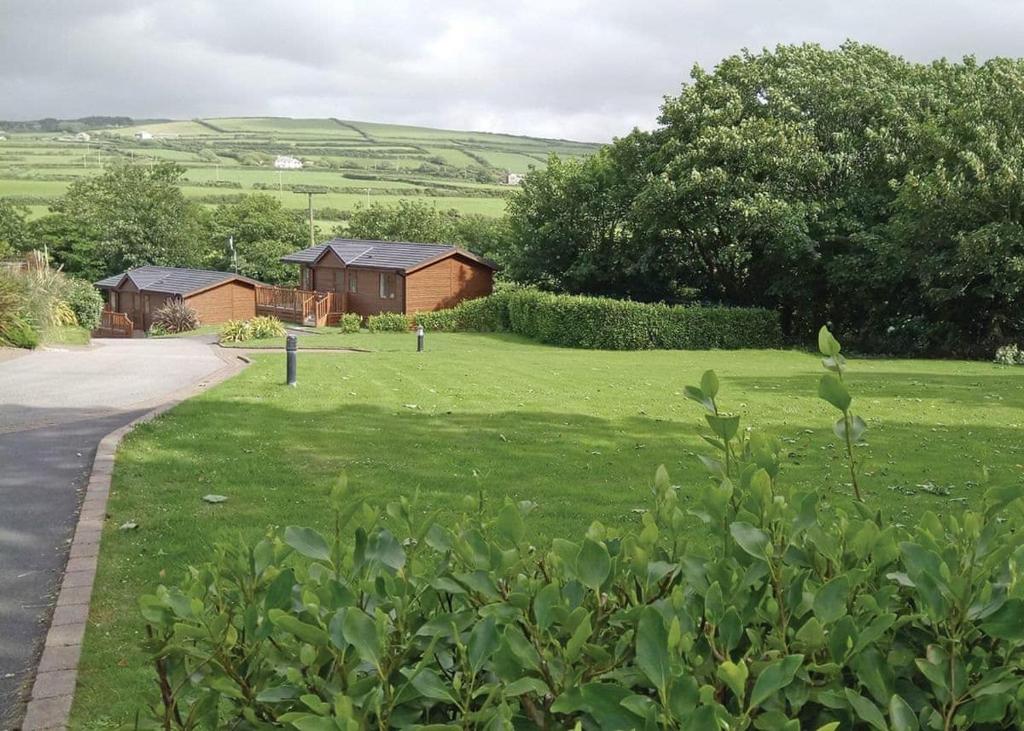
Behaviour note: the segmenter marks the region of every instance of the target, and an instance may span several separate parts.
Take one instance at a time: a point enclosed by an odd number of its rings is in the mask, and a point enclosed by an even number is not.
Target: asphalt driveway
[[[0,359],[0,728],[17,728],[46,631],[95,450],[102,437],[226,366],[207,343],[193,339],[96,340],[89,349],[42,351],[11,359]]]

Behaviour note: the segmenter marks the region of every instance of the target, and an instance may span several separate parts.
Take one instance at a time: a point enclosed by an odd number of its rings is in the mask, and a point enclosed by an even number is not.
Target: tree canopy
[[[1022,215],[1024,156],[1024,62],[1005,59],[914,64],[872,46],[848,43],[835,50],[804,44],[730,56],[711,72],[696,68],[678,96],[665,99],[656,131],[634,131],[583,162],[552,159],[546,170],[532,173],[510,204],[511,249],[507,258],[510,276],[554,290],[676,302],[691,298],[779,308],[790,333],[808,334],[814,324],[830,320],[844,337],[867,349],[973,354],[1024,331],[1024,233]]]

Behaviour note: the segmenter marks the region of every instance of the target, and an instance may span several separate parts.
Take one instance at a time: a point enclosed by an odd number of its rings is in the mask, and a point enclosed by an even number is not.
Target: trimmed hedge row
[[[485,298],[467,301],[452,309],[416,315],[416,322],[433,331],[473,331],[484,332],[509,331],[549,344],[575,348],[621,350],[664,349],[706,349],[769,348],[781,346],[783,339],[778,313],[767,309],[712,306],[673,306],[591,297],[552,294],[529,288],[503,290]]]

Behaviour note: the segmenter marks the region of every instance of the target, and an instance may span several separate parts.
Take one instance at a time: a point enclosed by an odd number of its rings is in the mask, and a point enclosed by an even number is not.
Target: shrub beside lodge
[[[428,330],[441,331],[513,332],[549,344],[575,348],[625,350],[659,349],[760,348],[780,347],[783,340],[778,314],[768,309],[713,306],[674,306],[592,297],[551,294],[530,288],[500,290],[489,297],[467,301],[452,309],[415,315],[416,321]]]

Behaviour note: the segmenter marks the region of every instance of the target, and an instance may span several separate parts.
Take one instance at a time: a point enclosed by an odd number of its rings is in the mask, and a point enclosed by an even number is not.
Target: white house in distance
[[[147,131],[144,130],[136,132],[134,136],[136,140],[149,140],[153,139],[153,134]]]
[[[504,184],[509,185],[519,185],[522,181],[524,177],[523,175],[509,171],[507,171],[504,180]]]
[[[74,141],[87,142],[91,140],[91,136],[86,132],[79,132],[74,135]]]
[[[278,155],[275,160],[274,165],[275,169],[301,169],[303,165],[302,161],[294,157],[282,155]]]

